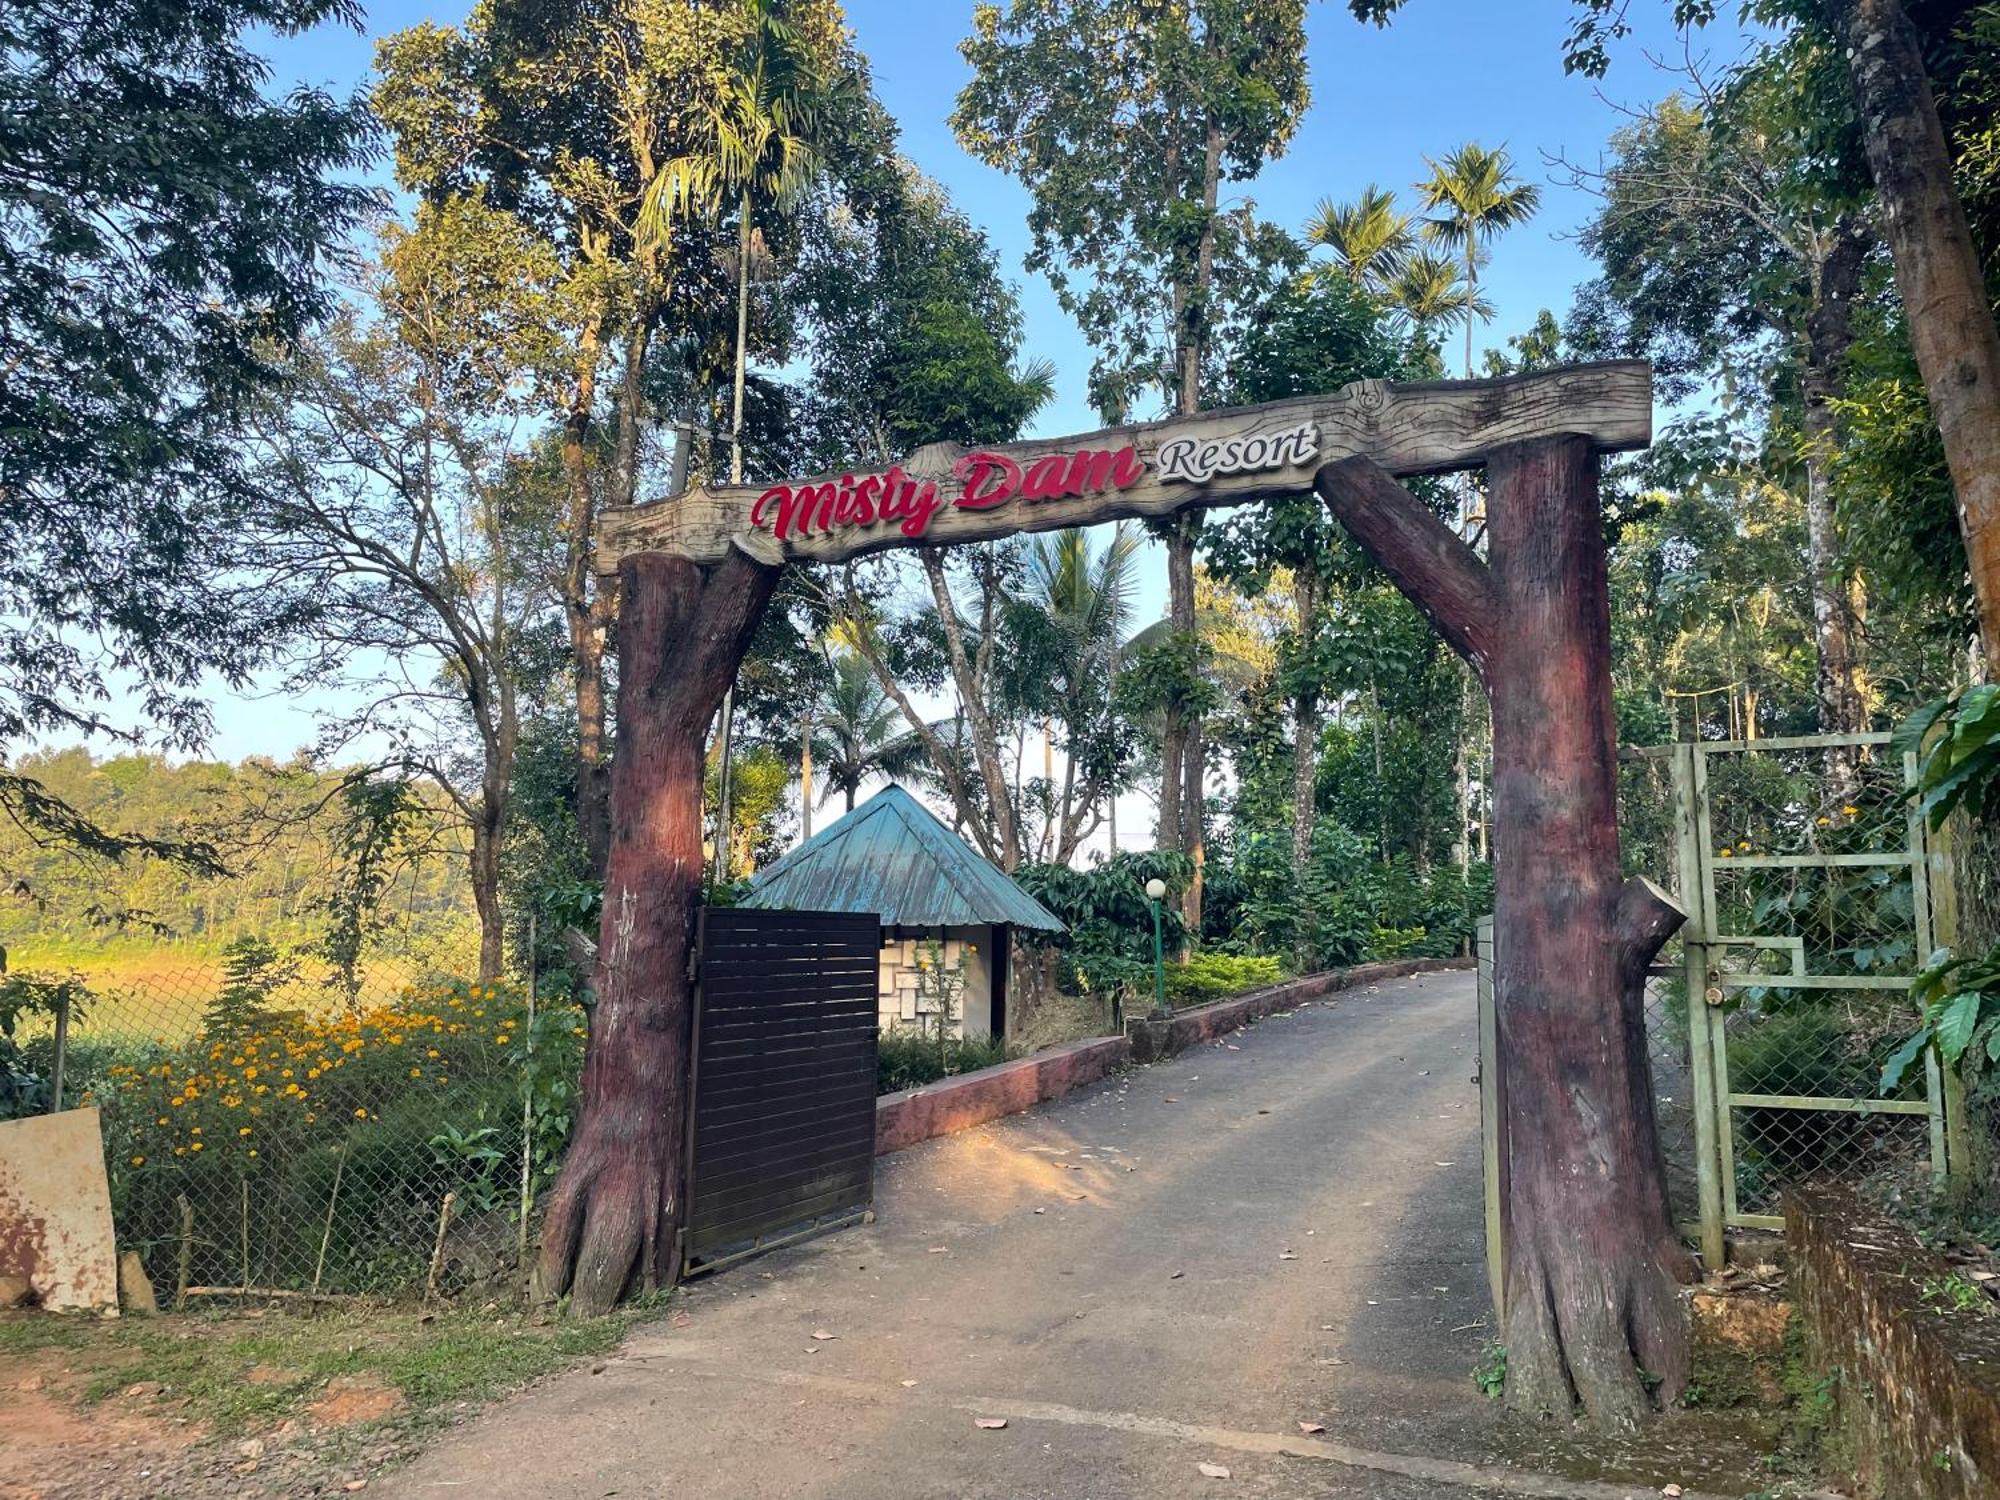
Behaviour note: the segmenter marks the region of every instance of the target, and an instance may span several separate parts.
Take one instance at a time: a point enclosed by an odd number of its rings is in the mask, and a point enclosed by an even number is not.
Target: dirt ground
[[[603,1324],[568,1325],[484,1305],[432,1312],[406,1307],[334,1308],[313,1313],[255,1308],[169,1318],[100,1320],[32,1314],[0,1314],[0,1500],[107,1500],[111,1497],[236,1497],[338,1494],[415,1451],[438,1427],[471,1415],[482,1402],[555,1369],[611,1351],[642,1311]]]

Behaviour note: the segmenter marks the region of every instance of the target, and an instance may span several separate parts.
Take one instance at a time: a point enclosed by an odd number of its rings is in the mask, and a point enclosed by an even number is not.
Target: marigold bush
[[[452,1192],[457,1216],[518,1213],[522,1153],[529,1152],[531,1189],[552,1173],[569,1121],[585,1033],[583,1013],[569,1006],[541,1007],[530,1033],[525,992],[511,983],[481,984],[460,980],[410,987],[396,1001],[343,1014],[266,1016],[244,1032],[212,1028],[190,1042],[127,1048],[97,1079],[92,1097],[102,1110],[120,1244],[141,1249],[158,1283],[172,1285],[182,1237],[182,1199],[193,1209],[189,1279],[194,1284],[386,1289],[417,1279],[428,1260],[444,1195]],[[532,1096],[536,1112],[523,1133],[523,1096]]]

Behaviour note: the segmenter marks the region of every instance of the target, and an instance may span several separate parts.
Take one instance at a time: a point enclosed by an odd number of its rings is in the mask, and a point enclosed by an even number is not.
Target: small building
[[[1005,1034],[1009,951],[1014,930],[1062,931],[1061,921],[961,839],[902,787],[890,785],[756,875],[746,905],[762,908],[873,913],[882,926],[879,986],[881,1028],[936,1029],[938,1010],[950,1004],[955,1032],[972,1038]]]

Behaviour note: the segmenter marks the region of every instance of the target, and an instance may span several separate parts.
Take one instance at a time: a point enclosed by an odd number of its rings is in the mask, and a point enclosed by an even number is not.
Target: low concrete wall
[[[1126,1063],[1155,1061],[1234,1030],[1252,1020],[1355,986],[1419,973],[1468,966],[1465,960],[1415,960],[1365,965],[1312,975],[1178,1014],[1162,1022],[1134,1021],[1127,1035],[1099,1037],[1050,1048],[1026,1057],[877,1098],[876,1153],[885,1154],[1022,1111],[1094,1082]]]
[[[1926,1300],[1922,1290],[1951,1274],[1953,1267],[1899,1226],[1843,1189],[1816,1188],[1794,1191],[1784,1202],[1793,1287],[1804,1325],[1806,1352],[1816,1374],[1837,1374],[1835,1390],[1843,1430],[1853,1446],[1857,1493],[1873,1500],[1986,1500],[2000,1492],[2000,1317],[1946,1309],[1937,1294]]]
[[[1030,1056],[877,1098],[876,1153],[885,1154],[1024,1110],[1096,1081],[1130,1060],[1130,1044],[1124,1036],[1109,1036],[1089,1039],[1043,1050]]]

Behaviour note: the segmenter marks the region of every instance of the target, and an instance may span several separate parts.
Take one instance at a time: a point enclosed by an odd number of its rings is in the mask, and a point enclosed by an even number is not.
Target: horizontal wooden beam
[[[1321,464],[1364,455],[1396,475],[1407,476],[1478,467],[1498,448],[1563,432],[1584,435],[1602,452],[1641,448],[1652,440],[1651,369],[1645,361],[1615,361],[1493,379],[1402,384],[1362,380],[1327,394],[969,451],[953,444],[931,444],[896,466],[766,485],[700,486],[683,495],[607,512],[600,522],[596,565],[610,575],[625,557],[657,552],[714,564],[735,547],[762,562],[839,561],[898,546],[951,544],[1307,493]]]

